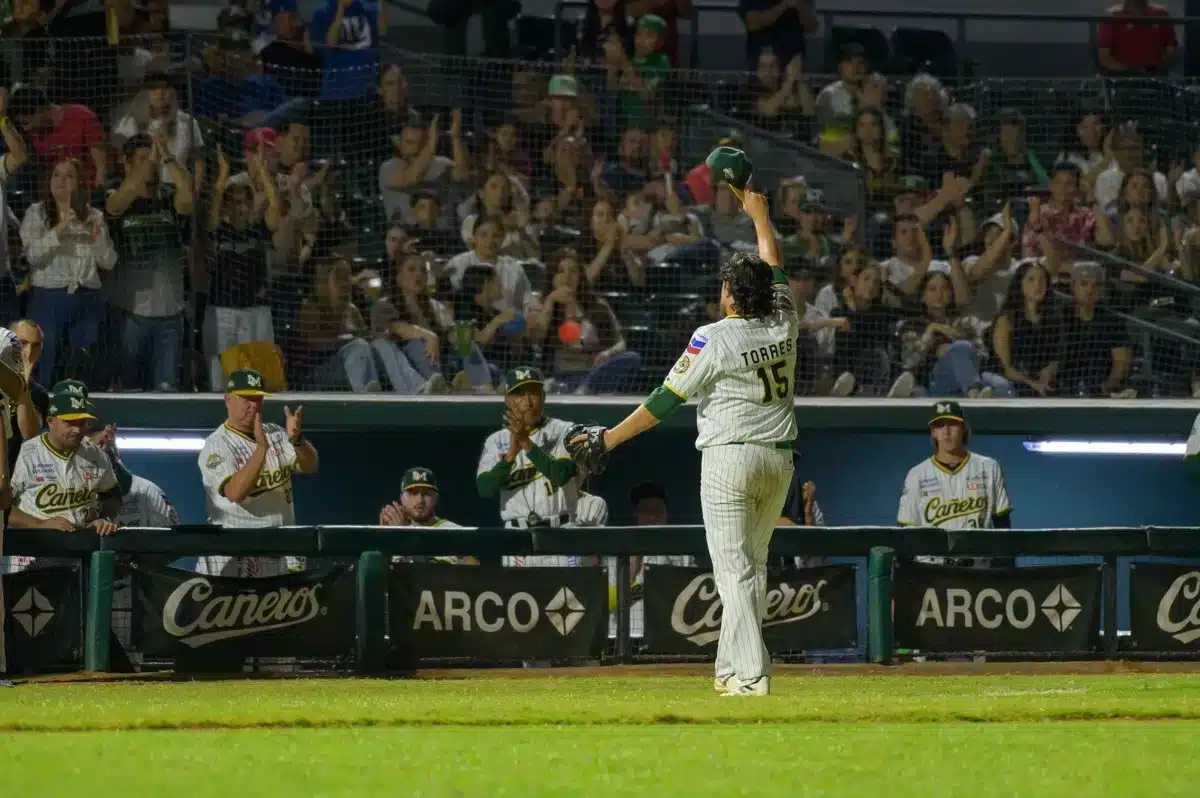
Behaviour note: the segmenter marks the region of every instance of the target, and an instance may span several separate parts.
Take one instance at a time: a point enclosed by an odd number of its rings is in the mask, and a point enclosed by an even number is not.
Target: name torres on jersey
[[[793,355],[795,343],[790,337],[776,344],[771,344],[741,352],[740,355],[745,365],[750,366],[773,361]]]

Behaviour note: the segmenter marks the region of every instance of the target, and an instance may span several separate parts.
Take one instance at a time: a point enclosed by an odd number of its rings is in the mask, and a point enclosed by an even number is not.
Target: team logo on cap
[[[532,379],[532,373],[530,369],[520,368],[514,370],[517,381],[523,381]]]
[[[429,478],[428,473],[424,471],[412,471],[412,482],[427,482]]]
[[[733,181],[735,178],[735,174],[732,168],[725,168],[723,171],[725,178],[729,181]]]
[[[262,378],[256,375],[252,374],[247,374],[247,384],[251,387],[257,388],[261,387],[263,382]]]
[[[951,405],[947,403],[938,403],[936,406],[936,413],[941,414],[951,414]]]

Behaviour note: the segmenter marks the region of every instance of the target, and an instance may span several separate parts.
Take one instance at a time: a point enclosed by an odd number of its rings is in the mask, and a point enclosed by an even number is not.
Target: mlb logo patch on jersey
[[[700,352],[708,342],[706,337],[699,334],[694,334],[685,351],[692,356],[700,353]]]

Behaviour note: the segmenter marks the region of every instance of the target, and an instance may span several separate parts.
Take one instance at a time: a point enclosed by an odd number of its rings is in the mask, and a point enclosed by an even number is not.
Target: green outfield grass
[[[929,796],[1161,796],[1198,794],[1192,765],[1200,735],[1200,680],[1175,674],[1114,676],[778,677],[771,699],[721,699],[712,692],[707,679],[692,677],[592,677],[443,680],[317,680],[138,683],[33,684],[0,693],[0,790],[19,797],[259,796],[728,795]]]

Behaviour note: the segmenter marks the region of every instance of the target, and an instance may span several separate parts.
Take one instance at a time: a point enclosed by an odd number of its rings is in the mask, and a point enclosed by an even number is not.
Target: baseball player
[[[721,174],[741,196],[744,209],[755,225],[759,254],[737,253],[722,268],[720,305],[724,319],[697,329],[686,349],[664,381],[639,408],[613,429],[579,428],[570,435],[572,455],[600,470],[608,452],[656,425],[694,395],[699,396],[697,448],[702,452],[700,491],[707,541],[723,610],[716,662],[716,687],[730,697],[770,695],[770,659],[762,637],[761,622],[765,609],[768,547],[790,486],[793,470],[791,443],[796,436],[793,382],[799,321],[770,220],[767,200],[762,195],[743,191],[751,173],[748,160],[737,150],[724,155],[719,149],[709,160],[715,162],[714,175]]]
[[[130,486],[121,498],[120,510],[115,520],[119,527],[171,527],[179,524],[178,514],[162,488],[153,482],[137,475],[129,474]],[[107,454],[117,470],[116,427],[110,424],[91,432],[88,437]],[[98,426],[100,422],[94,422],[93,426]]]
[[[485,441],[477,469],[477,488],[481,498],[499,497],[501,521],[509,528],[554,527],[581,524],[588,526],[599,525],[607,518],[607,506],[597,497],[585,502],[581,487],[586,474],[567,456],[565,435],[572,423],[544,416],[544,386],[541,371],[531,366],[521,366],[508,371],[505,380],[505,428],[492,433]],[[505,557],[506,565],[579,565],[579,558],[541,557]],[[588,509],[589,519],[581,516],[582,509]]]
[[[14,505],[8,520],[13,527],[76,531],[90,528],[100,535],[110,535],[119,528],[112,520],[119,512],[120,496],[112,463],[106,454],[86,436],[86,423],[94,419],[88,408],[87,400],[77,395],[65,392],[51,395],[48,410],[48,431],[23,443],[13,475],[12,488]]]
[[[284,408],[285,423],[283,427],[262,420],[262,401],[268,394],[263,376],[253,369],[241,369],[229,376],[224,399],[228,414],[226,422],[207,438],[198,458],[210,524],[237,528],[261,528],[295,525],[291,476],[294,472],[313,474],[318,468],[318,451],[301,435],[301,407],[293,414],[288,407]],[[278,575],[286,572],[293,563],[299,565],[298,558],[218,556],[200,556],[196,571],[209,575],[253,577]]]
[[[7,440],[12,437],[13,431],[11,408],[18,402],[25,392],[28,379],[22,353],[22,343],[16,334],[8,329],[0,329],[0,411],[3,415],[3,431],[6,445],[0,447],[0,509],[7,509],[11,504],[10,477],[13,464],[9,462]],[[11,687],[12,683],[5,678],[6,670],[4,631],[5,621],[5,606],[2,586],[0,586],[0,687]],[[0,523],[0,564],[4,564],[3,551],[4,523]]]
[[[1001,468],[996,460],[967,450],[970,430],[960,405],[953,401],[939,401],[934,405],[929,424],[934,451],[932,456],[910,469],[905,480],[898,513],[898,523],[903,526],[935,527],[949,530],[1011,528],[1011,505]],[[976,558],[967,560],[936,557],[918,557],[916,561],[937,564],[954,564],[980,567],[992,565],[992,561]]]
[[[399,527],[412,526],[450,528],[463,528],[459,525],[436,515],[439,494],[439,490],[436,476],[432,470],[424,467],[414,467],[407,470],[402,477],[400,500],[386,505],[380,511],[379,526]],[[430,558],[436,562],[464,565],[478,565],[478,559],[468,556],[441,556]]]

